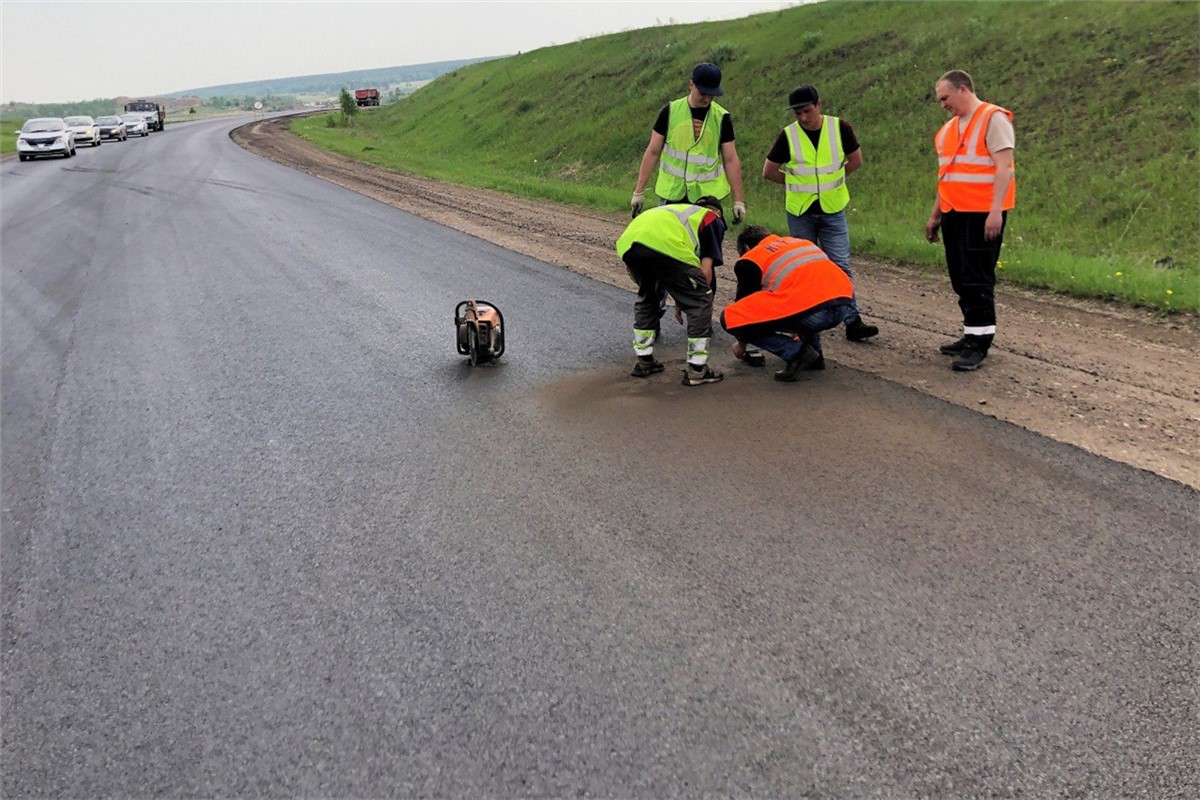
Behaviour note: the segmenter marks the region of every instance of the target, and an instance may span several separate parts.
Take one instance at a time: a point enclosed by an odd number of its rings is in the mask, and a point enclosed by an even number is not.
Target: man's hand
[[[925,237],[928,242],[936,244],[939,240],[940,217],[931,215],[925,226]]]
[[[746,207],[744,201],[735,201],[733,205],[733,214],[732,221],[735,225],[740,224],[744,220],[746,213]]]
[[[995,211],[990,211],[985,221],[985,239],[989,241],[994,240],[1000,236],[1003,225],[1003,218],[1001,212]]]
[[[683,325],[684,321],[683,314],[681,310],[678,306],[674,306],[674,317],[679,325]]]
[[[745,345],[739,341],[735,341],[732,346],[732,351],[735,358],[739,360],[743,359],[745,355]]]
[[[644,192],[636,192],[632,194],[631,203],[631,218],[636,218],[644,209]]]

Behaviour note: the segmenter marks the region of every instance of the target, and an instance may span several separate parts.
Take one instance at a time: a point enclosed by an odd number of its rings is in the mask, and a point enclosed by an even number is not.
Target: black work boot
[[[864,323],[860,316],[846,322],[845,329],[846,337],[849,341],[856,342],[864,341],[878,334],[879,330],[877,326]]]
[[[805,344],[794,358],[785,362],[785,367],[773,373],[776,381],[793,382],[797,380],[801,371],[805,370],[822,358],[822,354],[810,346]]]
[[[972,371],[978,368],[986,357],[993,339],[992,335],[968,335],[964,337],[965,341],[963,349],[956,357],[952,363],[952,370],[957,371]]]
[[[952,355],[956,356],[962,353],[968,347],[969,339],[965,336],[956,341],[939,346],[939,352],[944,355]]]
[[[987,356],[987,350],[975,347],[968,346],[956,357],[952,363],[952,369],[955,371],[973,371],[978,368],[983,361]]]

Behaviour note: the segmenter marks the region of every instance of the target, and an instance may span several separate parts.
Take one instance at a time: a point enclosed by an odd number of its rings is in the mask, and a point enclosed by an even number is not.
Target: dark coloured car
[[[96,119],[96,124],[102,139],[114,139],[120,141],[125,141],[128,137],[127,127],[120,117],[116,116],[103,116]]]

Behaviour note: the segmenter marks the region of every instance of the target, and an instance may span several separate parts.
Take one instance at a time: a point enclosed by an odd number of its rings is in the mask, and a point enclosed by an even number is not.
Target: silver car
[[[20,161],[30,160],[39,156],[50,155],[60,155],[67,158],[76,155],[74,133],[66,124],[62,118],[35,118],[27,121],[18,133],[17,149]]]
[[[115,139],[119,141],[125,141],[128,137],[127,127],[123,121],[117,116],[103,116],[95,119],[101,139]]]
[[[128,135],[149,136],[149,131],[148,124],[143,114],[132,112],[120,115],[120,119],[125,123]]]
[[[64,122],[72,129],[75,134],[76,145],[88,144],[91,148],[101,145],[101,137],[95,121],[91,116],[71,116],[65,118]]]

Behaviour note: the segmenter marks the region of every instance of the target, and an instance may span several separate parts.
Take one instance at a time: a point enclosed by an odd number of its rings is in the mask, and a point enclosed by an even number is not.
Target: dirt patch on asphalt
[[[999,334],[986,363],[975,373],[954,373],[936,347],[960,334],[961,318],[946,277],[858,258],[854,262],[860,309],[882,332],[871,343],[853,344],[836,335],[825,336],[826,360],[871,374],[1101,455],[1200,488],[1200,382],[1195,378],[1200,327],[1194,314],[1162,319],[1151,313],[1107,304],[1046,296],[1001,284],[998,293]],[[545,203],[396,173],[318,149],[288,131],[288,119],[255,121],[232,132],[234,140],[253,152],[399,208],[526,255],[625,288],[633,288],[612,246],[626,223],[626,216]],[[732,300],[732,273],[728,265],[720,270],[717,309]],[[713,359],[718,365],[733,356],[719,353]]]

